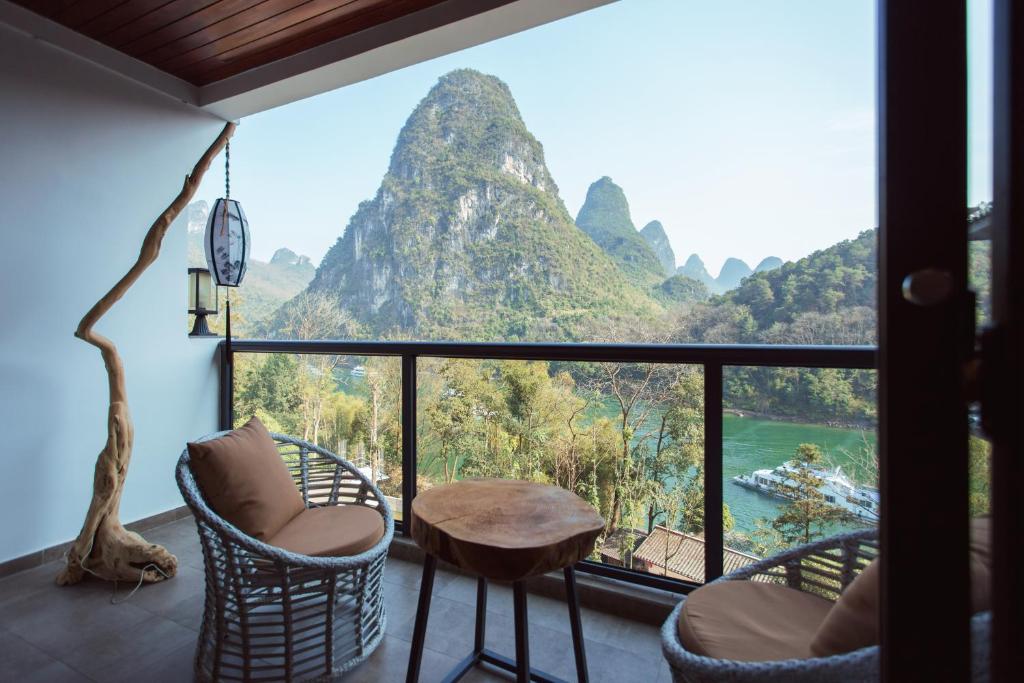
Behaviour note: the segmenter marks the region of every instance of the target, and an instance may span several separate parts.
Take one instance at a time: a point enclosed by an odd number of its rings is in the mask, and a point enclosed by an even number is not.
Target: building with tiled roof
[[[633,554],[633,568],[642,569],[650,573],[700,583],[705,582],[705,540],[701,537],[669,529],[662,526],[656,526],[636,549]],[[726,547],[723,558],[724,573],[729,573],[759,560],[758,557]]]

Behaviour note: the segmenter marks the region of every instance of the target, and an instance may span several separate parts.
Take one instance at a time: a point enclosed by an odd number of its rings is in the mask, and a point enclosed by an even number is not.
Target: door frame
[[[879,118],[879,292],[879,435],[881,510],[881,673],[884,681],[970,680],[967,472],[968,427],[961,371],[973,347],[972,306],[967,293],[967,89],[966,0],[879,0]],[[905,296],[904,284],[929,290],[924,297]]]
[[[1024,125],[1024,7],[1019,0],[996,0],[994,7],[994,75],[992,261],[992,326],[985,332],[983,352],[983,424],[992,443],[993,600],[992,681],[1016,681],[1024,667],[1024,584],[1019,577],[1024,566],[1024,502],[1022,498],[1024,475],[1024,400],[1020,394],[1024,383],[1024,259]]]

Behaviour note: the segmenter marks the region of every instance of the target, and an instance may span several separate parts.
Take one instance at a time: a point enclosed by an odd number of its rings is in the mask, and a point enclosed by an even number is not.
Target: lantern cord
[[[226,347],[225,352],[229,363],[233,360],[231,345],[231,319],[230,296],[231,287],[226,287],[226,314],[225,329]]]
[[[225,146],[225,199],[230,199],[230,141],[228,141]]]

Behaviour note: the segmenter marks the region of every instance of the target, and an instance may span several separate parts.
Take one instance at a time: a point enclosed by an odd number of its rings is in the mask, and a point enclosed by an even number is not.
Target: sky
[[[439,77],[455,68],[470,67],[499,77],[510,86],[528,128],[544,146],[546,160],[570,215],[577,215],[590,183],[607,174],[624,189],[637,229],[654,219],[663,223],[679,264],[696,252],[715,276],[726,258],[739,257],[752,266],[768,255],[794,260],[876,226],[876,21],[874,0],[623,0],[578,15],[243,119],[231,145],[231,197],[241,200],[250,221],[254,258],[267,261],[278,247],[287,247],[318,262],[342,233],[359,203],[375,196],[402,124]],[[970,203],[991,199],[991,0],[970,0]],[[196,197],[211,201],[223,193],[222,159],[205,178]]]

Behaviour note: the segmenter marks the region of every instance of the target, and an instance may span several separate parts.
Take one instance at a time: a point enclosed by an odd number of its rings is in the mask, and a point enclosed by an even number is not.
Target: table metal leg
[[[479,576],[477,588],[476,615],[474,647],[474,655],[478,655],[484,650],[485,646],[486,613],[487,601],[487,579]]]
[[[566,596],[570,619],[578,683],[588,683],[588,674],[579,607],[579,602],[574,567],[570,565],[564,569]]]
[[[530,672],[528,632],[528,622],[525,581],[518,581],[513,583],[516,663],[517,666],[516,675],[517,683],[529,683],[531,677]]]
[[[411,646],[409,663],[406,679],[407,683],[418,683],[420,669],[424,645],[433,585],[437,562],[436,557],[428,553],[425,557],[416,618]]]

